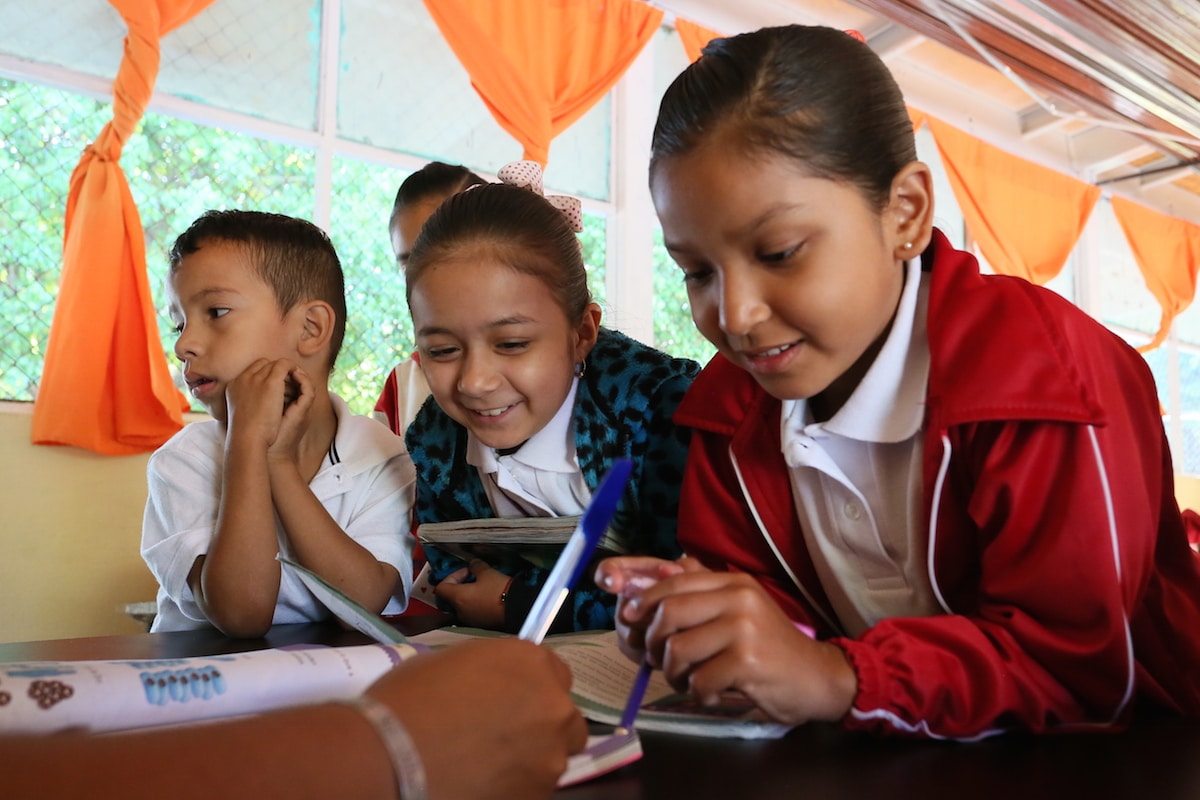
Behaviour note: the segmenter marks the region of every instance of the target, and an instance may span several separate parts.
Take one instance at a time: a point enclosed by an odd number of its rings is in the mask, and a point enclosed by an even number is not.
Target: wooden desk
[[[1123,734],[1080,734],[1040,737],[1009,735],[970,744],[883,739],[851,734],[829,725],[807,725],[776,741],[713,740],[643,732],[644,759],[617,772],[556,794],[560,800],[674,800],[678,798],[726,800],[787,798],[791,800],[947,800],[960,797],[975,800],[1106,800],[1110,798],[1200,800],[1200,720],[1143,719]],[[320,643],[341,646],[367,643],[366,637],[331,624],[277,626],[262,640],[230,640],[214,631],[152,634],[0,644],[0,661],[165,658],[242,651],[302,643]],[[414,634],[429,623],[413,617],[397,625]]]

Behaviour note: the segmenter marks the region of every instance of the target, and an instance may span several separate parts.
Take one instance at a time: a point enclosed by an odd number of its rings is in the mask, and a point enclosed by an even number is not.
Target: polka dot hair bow
[[[543,188],[543,173],[540,164],[534,161],[523,160],[507,164],[498,171],[497,176],[501,182],[530,190],[542,196],[565,216],[573,231],[583,232],[581,202],[577,198],[564,195],[545,195]]]

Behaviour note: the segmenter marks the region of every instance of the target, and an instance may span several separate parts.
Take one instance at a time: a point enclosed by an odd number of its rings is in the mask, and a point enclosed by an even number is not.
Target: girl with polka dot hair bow
[[[499,170],[500,183],[477,185],[447,199],[425,222],[404,265],[408,301],[422,368],[435,402],[427,402],[407,430],[406,441],[418,473],[416,519],[421,524],[493,517],[575,516],[583,512],[594,488],[616,458],[633,460],[633,473],[609,532],[619,551],[671,559],[680,555],[676,534],[679,483],[687,448],[687,436],[670,418],[699,367],[694,361],[673,358],[600,325],[601,309],[590,297],[577,232],[583,229],[578,199],[543,194],[541,166],[521,161]],[[460,624],[517,632],[550,568],[510,558],[502,547],[486,558],[462,559],[428,544],[429,577],[439,603],[454,612]],[[576,586],[550,631],[612,628],[616,599],[588,582]]]

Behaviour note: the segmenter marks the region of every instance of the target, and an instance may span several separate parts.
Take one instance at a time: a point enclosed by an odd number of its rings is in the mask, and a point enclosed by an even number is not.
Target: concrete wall
[[[37,446],[30,443],[32,404],[0,403],[0,485],[2,512],[0,523],[0,642],[104,635],[137,632],[144,629],[124,613],[125,603],[154,599],[157,584],[139,556],[140,530],[146,495],[145,470],[148,455],[105,457],[78,448]]]

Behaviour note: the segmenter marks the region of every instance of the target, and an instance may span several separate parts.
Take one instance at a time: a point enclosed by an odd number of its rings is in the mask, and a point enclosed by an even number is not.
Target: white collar
[[[898,307],[888,337],[862,380],[842,407],[827,422],[811,425],[810,430],[814,429],[859,441],[884,443],[905,441],[917,433],[923,421],[930,358],[926,327],[928,291],[918,257],[906,262],[906,277]],[[783,400],[781,418],[784,433],[809,427],[807,399]]]
[[[579,378],[575,378],[567,395],[559,409],[549,423],[533,435],[512,455],[504,456],[535,470],[547,472],[568,473],[578,472],[573,425],[574,404]],[[482,473],[496,473],[499,468],[499,460],[495,449],[485,445],[468,430],[467,454],[466,459],[468,464],[477,467]]]

